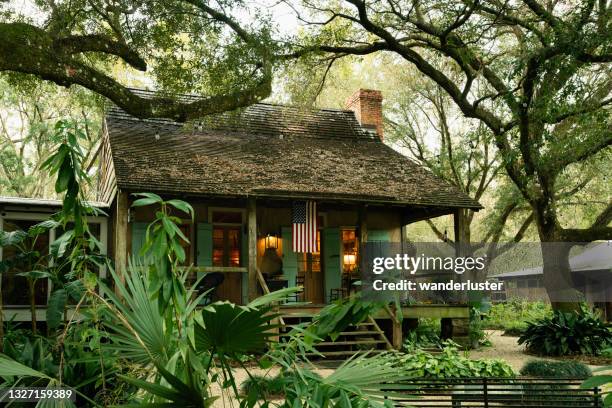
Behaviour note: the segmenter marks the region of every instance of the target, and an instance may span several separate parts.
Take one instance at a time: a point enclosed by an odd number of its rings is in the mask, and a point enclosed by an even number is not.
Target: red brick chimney
[[[383,97],[381,92],[377,90],[363,89],[359,89],[345,101],[345,109],[355,112],[356,117],[362,126],[368,128],[374,129],[382,141],[383,139],[383,127],[382,104]]]

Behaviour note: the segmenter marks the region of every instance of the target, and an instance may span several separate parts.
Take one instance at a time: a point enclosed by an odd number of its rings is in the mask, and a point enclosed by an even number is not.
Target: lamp
[[[343,257],[343,262],[345,269],[345,271],[350,272],[355,268],[356,262],[356,253],[350,252],[352,253],[345,253]]]
[[[274,235],[267,234],[266,238],[265,239],[265,248],[268,249],[272,248],[273,249],[277,249],[278,247],[278,238]]]

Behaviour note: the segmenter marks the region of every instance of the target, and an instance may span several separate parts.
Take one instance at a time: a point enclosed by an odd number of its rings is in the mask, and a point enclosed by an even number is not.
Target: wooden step
[[[343,351],[335,351],[321,352],[322,355],[326,357],[341,356],[351,356],[357,354],[362,354],[368,352],[371,354],[385,352],[386,350],[369,349],[365,350]],[[314,353],[306,353],[306,356],[311,357],[315,356],[320,357],[320,354]]]
[[[344,336],[355,335],[369,335],[373,334],[376,335],[380,335],[381,333],[377,331],[373,331],[368,330],[364,331],[352,331],[340,332],[340,335],[346,335]]]
[[[383,340],[370,339],[372,340],[364,340],[344,341],[340,341],[332,342],[334,341],[324,342],[320,342],[315,345],[315,347],[324,346],[333,346],[352,345],[369,344],[373,345],[378,344],[383,344],[387,343]]]

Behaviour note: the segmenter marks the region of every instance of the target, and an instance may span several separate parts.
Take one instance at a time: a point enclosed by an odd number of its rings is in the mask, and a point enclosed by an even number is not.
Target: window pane
[[[241,265],[241,256],[240,252],[241,248],[241,227],[229,227],[215,226],[213,229],[213,266],[233,266],[237,267]]]
[[[229,258],[227,267],[228,266],[236,267],[240,266],[240,228],[233,228],[228,230],[228,258]]]
[[[356,270],[357,264],[358,249],[356,229],[347,230],[342,230],[343,267],[343,273],[351,273]]]
[[[213,266],[223,266],[224,250],[224,230],[220,228],[213,228]]]

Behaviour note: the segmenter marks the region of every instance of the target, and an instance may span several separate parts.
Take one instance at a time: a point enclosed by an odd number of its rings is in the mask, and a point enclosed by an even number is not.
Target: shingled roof
[[[238,111],[209,117],[198,123],[181,124],[166,120],[141,120],[130,116],[115,108],[107,112],[106,123],[118,188],[128,191],[148,191],[216,196],[298,197],[450,207],[482,208],[478,203],[409,159],[384,144],[373,131],[361,127],[352,111],[326,109],[310,110],[287,106],[260,103]]]

